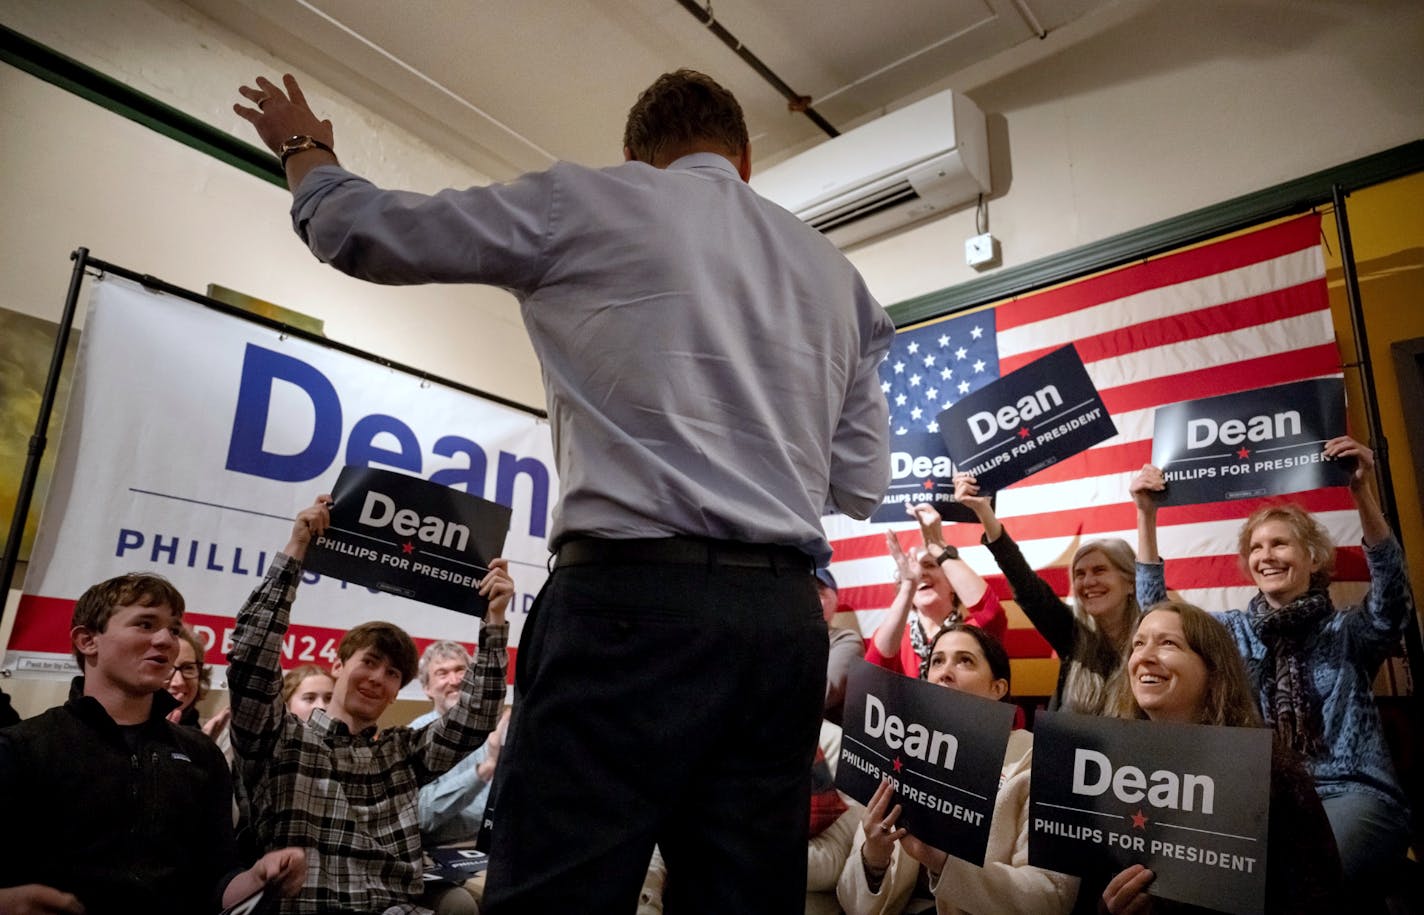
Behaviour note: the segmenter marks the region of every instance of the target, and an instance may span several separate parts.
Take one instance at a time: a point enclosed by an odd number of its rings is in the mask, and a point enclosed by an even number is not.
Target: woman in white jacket
[[[896,823],[901,811],[887,780],[872,797],[837,886],[837,898],[848,915],[899,915],[903,913],[994,915],[1001,913],[1069,913],[1079,888],[1077,878],[1028,866],[1028,812],[1032,735],[1025,730],[1012,731],[1003,765],[983,868],[923,843]],[[939,685],[992,699],[1006,699],[1009,693],[1010,673],[1008,655],[998,641],[973,625],[956,624],[940,631],[932,645],[926,679]]]

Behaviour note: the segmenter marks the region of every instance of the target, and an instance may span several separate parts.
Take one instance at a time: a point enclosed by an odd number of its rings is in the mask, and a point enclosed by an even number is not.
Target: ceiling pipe
[[[1015,7],[1021,18],[1037,38],[1041,40],[1047,37],[1047,30],[1043,27],[1034,13],[1024,0],[1013,0]]]
[[[754,54],[745,48],[739,40],[715,20],[710,4],[705,8],[695,0],[677,0],[678,4],[694,16],[729,48],[787,99],[789,108],[804,114],[830,137],[837,137],[840,132],[811,107],[811,97],[798,94],[782,80]]]

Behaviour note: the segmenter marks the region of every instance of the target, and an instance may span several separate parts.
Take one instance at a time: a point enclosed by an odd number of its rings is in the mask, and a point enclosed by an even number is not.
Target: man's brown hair
[[[77,601],[72,615],[70,628],[83,627],[94,633],[103,632],[117,608],[133,605],[151,607],[167,604],[180,620],[185,610],[185,603],[181,594],[171,582],[161,576],[143,573],[127,573],[94,585],[85,591]],[[84,671],[84,655],[75,648],[74,655],[81,671]]]
[[[416,677],[418,668],[418,655],[413,640],[402,628],[387,622],[374,621],[361,624],[346,632],[337,648],[338,659],[344,664],[363,649],[369,649],[399,670],[402,675],[402,687],[408,684]]]
[[[681,69],[661,76],[642,93],[629,111],[625,128],[624,145],[637,161],[661,167],[699,147],[721,147],[710,150],[738,157],[749,143],[748,134],[741,106],[732,94],[706,75],[689,69]]]

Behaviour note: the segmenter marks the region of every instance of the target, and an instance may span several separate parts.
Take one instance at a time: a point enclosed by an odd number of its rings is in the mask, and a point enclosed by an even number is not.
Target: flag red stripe
[[[1327,288],[1317,278],[1295,286],[1211,307],[1188,311],[1140,323],[1112,329],[1100,334],[1073,340],[1077,352],[1085,364],[1182,342],[1258,326],[1329,308]],[[1030,351],[1000,357],[1000,373],[1007,374],[1061,347],[1061,341]]]
[[[1243,267],[1316,245],[1320,236],[1320,216],[1311,214],[1257,232],[1170,255],[1049,290],[1001,305],[995,309],[996,328],[1002,331],[1063,315],[1085,307]]]

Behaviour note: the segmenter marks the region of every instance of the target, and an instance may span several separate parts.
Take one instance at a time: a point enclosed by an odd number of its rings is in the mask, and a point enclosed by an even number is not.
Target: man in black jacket
[[[231,785],[224,759],[214,743],[201,732],[169,723],[164,716],[176,705],[165,689],[175,666],[184,603],[181,594],[162,577],[130,573],[91,587],[76,604],[70,628],[75,655],[82,671],[67,703],[0,732],[0,803],[9,825],[0,841],[0,912],[179,913],[215,912],[268,886],[285,896],[298,891],[306,876],[306,859],[301,848],[272,851],[245,871],[238,863],[231,824]]]

